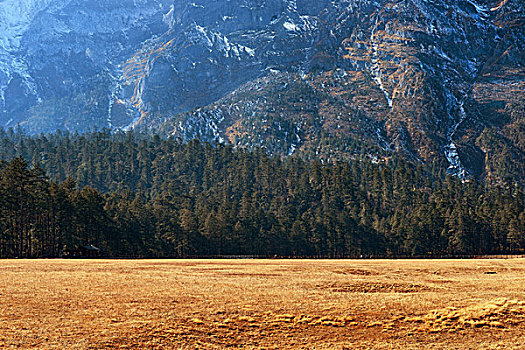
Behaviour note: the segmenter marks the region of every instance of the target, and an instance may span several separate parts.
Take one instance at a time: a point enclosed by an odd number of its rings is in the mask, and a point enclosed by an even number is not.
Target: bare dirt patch
[[[400,260],[394,261],[368,260],[148,260],[144,261],[106,260],[67,260],[0,261],[0,349],[343,349],[525,349],[523,334],[525,330],[525,259],[508,260],[455,260],[433,261]]]
[[[372,270],[359,269],[353,268],[342,268],[344,269],[340,269],[334,270],[334,273],[346,275],[367,276],[375,275],[379,275],[380,273],[376,271]]]
[[[386,282],[366,282],[358,281],[360,282],[337,283],[333,283],[323,286],[319,286],[322,288],[328,288],[334,292],[366,293],[419,293],[432,291],[432,288],[422,285],[410,283]]]

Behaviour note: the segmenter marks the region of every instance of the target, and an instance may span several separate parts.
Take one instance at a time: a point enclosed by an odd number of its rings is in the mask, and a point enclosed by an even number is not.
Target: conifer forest
[[[356,155],[352,161],[329,163],[295,157],[273,157],[261,150],[247,151],[220,144],[212,145],[195,140],[187,143],[136,132],[112,132],[105,130],[82,134],[62,132],[31,137],[11,129],[0,133],[0,221],[0,258],[61,257],[70,249],[83,245],[95,245],[108,257],[146,257],[173,258],[227,256],[288,257],[438,257],[520,253],[525,249],[525,200],[523,189],[513,182],[487,183],[475,177],[465,181],[446,175],[437,164],[417,165],[397,158],[373,159],[366,155]]]

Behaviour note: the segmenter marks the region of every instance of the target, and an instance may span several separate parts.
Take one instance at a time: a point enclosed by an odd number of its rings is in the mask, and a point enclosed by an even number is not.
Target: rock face
[[[0,5],[0,31],[7,34],[0,39],[0,125],[21,125],[33,132],[50,131],[60,128],[79,130],[106,126],[116,128],[147,127],[184,139],[198,138],[209,141],[228,142],[239,147],[262,147],[272,154],[294,154],[326,160],[348,159],[362,153],[383,157],[396,152],[416,161],[437,161],[451,174],[463,177],[478,175],[496,181],[509,177],[524,183],[525,170],[525,4],[520,0],[407,0],[403,1],[381,0],[178,0],[116,1],[44,0],[22,1],[4,0]]]
[[[121,126],[128,122],[130,113],[125,107],[119,108],[117,94],[120,88],[121,64],[141,48],[145,41],[165,32],[169,26],[163,21],[163,14],[168,11],[172,1],[152,0],[144,1],[122,0],[87,1],[75,0],[7,0],[0,3],[0,32],[3,36],[0,40],[0,126],[14,126],[19,124],[33,132],[52,131],[57,129],[84,130],[98,126]]]

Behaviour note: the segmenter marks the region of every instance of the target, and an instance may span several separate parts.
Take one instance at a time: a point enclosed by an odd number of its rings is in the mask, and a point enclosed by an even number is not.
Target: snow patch
[[[202,9],[206,8],[202,5],[199,5],[193,2],[190,4],[192,7],[199,8],[204,8]]]
[[[460,159],[456,144],[452,141],[459,126],[467,117],[466,113],[463,106],[463,102],[459,102],[455,96],[446,89],[447,96],[447,100],[448,104],[453,101],[453,102],[459,109],[459,113],[458,111],[459,118],[449,129],[447,136],[448,144],[444,148],[444,152],[449,164],[447,171],[448,174],[456,176],[463,180],[467,179],[470,175],[463,165]],[[452,115],[449,110],[449,117],[451,120],[455,120]]]
[[[195,24],[195,28],[197,32],[198,33],[202,36],[199,37],[206,43],[209,48],[213,47],[213,43],[208,35],[205,28]]]
[[[256,56],[255,55],[255,50],[249,47],[239,44],[230,42],[227,36],[221,34],[216,32],[211,31],[207,31],[206,28],[200,26],[195,24],[195,32],[193,33],[197,36],[193,38],[203,43],[210,51],[215,50],[221,52],[224,57],[231,58],[236,58],[241,61],[241,55],[246,54],[252,57]]]
[[[441,57],[450,62],[454,62],[453,61],[446,53],[445,54],[441,47],[435,47],[434,49],[434,53]]]
[[[289,31],[299,31],[300,28],[295,24],[290,22],[284,22],[283,25],[284,28]]]
[[[174,5],[171,5],[169,11],[165,14],[163,16],[163,20],[168,26],[173,27],[174,11]]]
[[[111,87],[111,92],[109,96],[109,100],[107,114],[107,120],[108,126],[109,128],[113,128],[112,115],[112,110],[114,105],[118,98],[118,92],[119,92],[121,88],[121,84],[118,82],[116,78],[111,75],[110,75],[114,82],[112,86]]]
[[[474,6],[474,7],[478,13],[479,14],[484,17],[488,17],[489,15],[487,14],[488,10],[488,9],[476,3],[475,1],[471,0],[467,0],[467,2]]]
[[[296,150],[298,146],[301,142],[301,139],[299,135],[301,127],[297,125],[293,136],[295,137],[294,143],[293,141],[288,151],[288,156],[291,156]],[[285,137],[287,136],[287,132],[285,132]],[[279,126],[280,128],[280,123]]]
[[[137,116],[130,124],[120,129],[123,131],[126,132],[136,129],[135,128],[139,123],[141,118],[139,117],[141,116]]]
[[[384,94],[387,101],[389,107],[391,108],[393,107],[393,103],[392,99],[389,94],[386,90],[383,83],[381,70],[379,66],[378,53],[378,45],[374,38],[375,35],[373,31],[370,40],[372,44],[372,56],[371,61],[372,63],[370,71],[372,78],[376,83],[379,88]]]
[[[294,144],[292,144],[288,153],[288,156],[294,155],[292,154],[294,153],[296,149],[296,145]]]

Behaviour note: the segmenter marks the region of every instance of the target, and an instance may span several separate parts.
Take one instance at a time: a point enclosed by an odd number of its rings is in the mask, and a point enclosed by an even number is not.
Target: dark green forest
[[[250,152],[223,145],[213,145],[192,141],[187,143],[134,132],[112,133],[107,130],[78,135],[64,132],[31,137],[12,130],[0,130],[0,217],[0,257],[56,257],[77,246],[91,244],[101,248],[105,256],[114,257],[193,257],[238,255],[342,258],[347,257],[398,257],[402,256],[431,257],[518,253],[525,250],[525,210],[523,189],[512,183],[488,186],[474,178],[466,182],[445,175],[436,164],[416,165],[396,158],[374,161],[364,155],[352,161],[328,164],[291,157],[286,158],[270,157],[262,149]]]

